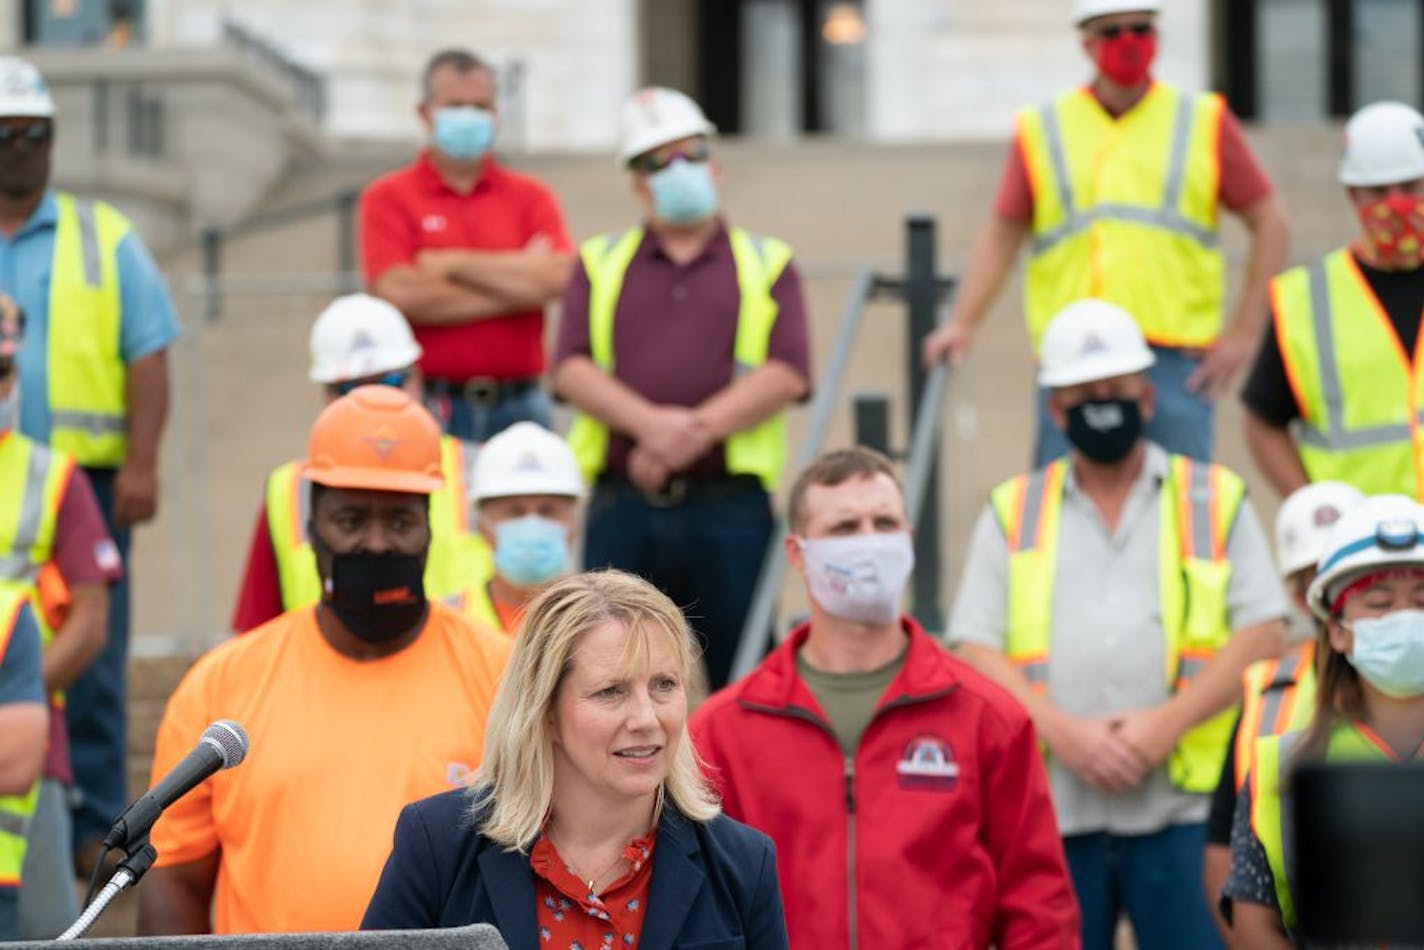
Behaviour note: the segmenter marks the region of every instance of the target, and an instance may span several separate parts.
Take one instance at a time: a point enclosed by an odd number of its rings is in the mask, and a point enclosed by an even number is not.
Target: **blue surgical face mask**
[[[1349,624],[1354,637],[1352,650],[1348,658],[1359,674],[1380,692],[1390,697],[1403,699],[1424,695],[1424,610],[1404,609],[1378,617],[1357,619]]]
[[[508,582],[518,587],[536,587],[556,578],[568,570],[570,559],[567,526],[560,522],[534,515],[499,522],[495,527],[495,546],[494,559],[496,570]]]
[[[488,110],[471,106],[450,106],[437,108],[433,112],[433,143],[436,149],[450,158],[459,161],[472,161],[480,158],[488,152],[495,138],[495,124],[493,114]]]
[[[649,176],[648,183],[653,199],[655,217],[661,221],[672,224],[694,224],[707,219],[717,210],[718,198],[709,162],[692,162],[678,158],[666,168]]]

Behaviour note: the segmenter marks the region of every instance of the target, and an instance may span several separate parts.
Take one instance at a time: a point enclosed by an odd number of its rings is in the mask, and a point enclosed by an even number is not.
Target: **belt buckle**
[[[473,405],[487,406],[498,402],[500,394],[500,381],[491,377],[477,377],[467,380],[462,387],[462,395],[465,401]]]
[[[680,505],[686,500],[689,487],[688,479],[680,477],[675,477],[670,479],[661,490],[654,492],[644,492],[644,498],[650,506],[658,508],[668,508]]]

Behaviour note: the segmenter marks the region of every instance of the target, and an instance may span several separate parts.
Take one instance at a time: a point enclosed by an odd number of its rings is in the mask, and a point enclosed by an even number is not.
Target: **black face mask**
[[[1141,436],[1143,425],[1140,403],[1132,398],[1084,402],[1068,410],[1066,435],[1070,443],[1087,458],[1095,462],[1107,464],[1118,462],[1127,456]]]
[[[363,641],[375,645],[388,643],[408,634],[421,622],[428,606],[423,584],[426,554],[374,553],[359,552],[344,554],[333,553],[318,536],[313,525],[309,530],[314,548],[330,555],[333,572],[322,598],[350,632]]]

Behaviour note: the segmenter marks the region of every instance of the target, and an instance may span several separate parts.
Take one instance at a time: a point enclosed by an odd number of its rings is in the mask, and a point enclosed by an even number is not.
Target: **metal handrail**
[[[842,385],[867,304],[875,291],[876,280],[872,270],[862,269],[858,273],[843,306],[831,355],[825,370],[818,379],[817,392],[812,404],[810,423],[795,460],[796,471],[810,463],[821,450],[842,390]],[[787,563],[782,541],[787,527],[785,515],[779,517],[771,538],[734,660],[731,677],[734,681],[749,672],[760,660],[765,653]]]
[[[905,491],[908,517],[911,524],[917,524],[927,496],[927,491],[935,490],[932,477],[938,456],[949,373],[947,363],[939,363],[929,375],[917,407],[905,480]],[[947,307],[941,310],[938,323],[942,325],[947,315]]]

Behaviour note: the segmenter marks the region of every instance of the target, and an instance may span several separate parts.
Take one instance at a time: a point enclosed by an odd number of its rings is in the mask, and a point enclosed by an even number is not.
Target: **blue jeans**
[[[459,396],[427,396],[426,405],[439,422],[446,433],[467,442],[482,443],[517,422],[530,421],[553,430],[552,400],[542,387],[534,386],[523,392],[486,405],[476,405]]]
[[[727,682],[773,528],[770,498],[758,485],[708,498],[693,496],[677,504],[660,507],[631,486],[617,483],[596,486],[589,504],[584,535],[584,565],[586,569],[612,567],[640,575],[662,590],[681,608],[702,644],[711,689],[716,690]]]
[[[80,910],[74,887],[75,874],[71,837],[71,823],[67,802],[68,790],[57,779],[42,779],[36,810],[31,823],[26,854],[24,859],[19,904],[20,940],[49,940],[59,935],[78,917]]]
[[[1125,911],[1132,926],[1137,945],[1145,950],[1220,950],[1223,946],[1211,916],[1202,881],[1202,858],[1205,839],[1204,824],[1171,826],[1152,835],[1124,836],[1100,833],[1067,836],[1063,839],[1069,868],[1081,910],[1083,950],[1112,950],[1118,919]]]
[[[1211,461],[1213,446],[1214,404],[1186,388],[1186,381],[1202,360],[1181,349],[1152,347],[1156,361],[1147,374],[1155,389],[1156,399],[1154,416],[1145,426],[1145,436],[1171,452],[1204,461]],[[1036,470],[1067,453],[1069,445],[1063,432],[1055,426],[1047,411],[1049,389],[1038,388],[1038,429],[1032,465]]]
[[[86,468],[107,528],[118,547],[124,567],[124,578],[109,587],[108,639],[102,651],[67,690],[66,716],[76,794],[73,809],[73,839],[77,850],[103,837],[128,804],[127,783],[127,728],[126,679],[129,630],[129,571],[130,530],[116,528],[113,519],[115,469]]]

